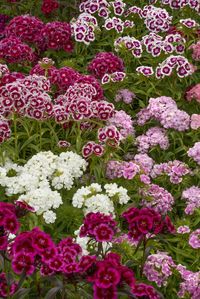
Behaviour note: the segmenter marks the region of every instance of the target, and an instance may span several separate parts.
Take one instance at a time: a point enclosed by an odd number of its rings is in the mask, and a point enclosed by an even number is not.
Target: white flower
[[[43,217],[45,221],[47,224],[54,223],[56,219],[56,215],[53,211],[49,210],[43,213]]]

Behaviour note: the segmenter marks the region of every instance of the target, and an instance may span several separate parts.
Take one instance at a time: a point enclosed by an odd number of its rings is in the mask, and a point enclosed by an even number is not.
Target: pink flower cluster
[[[18,80],[0,87],[0,100],[1,114],[6,116],[10,113],[15,112],[28,117],[38,119],[45,119],[51,116],[53,108],[50,96],[46,93],[49,91],[50,85],[49,81],[45,77],[37,76],[28,76],[23,79]]]
[[[134,135],[133,121],[131,118],[125,111],[121,110],[119,111],[115,111],[114,115],[107,121],[107,124],[112,126],[112,125],[118,128],[119,131],[121,136],[122,136],[122,140],[124,137],[124,139],[128,137],[130,135]]]
[[[130,238],[132,238],[136,240],[140,240],[149,234],[154,235],[167,232],[172,233],[174,232],[174,227],[169,217],[167,216],[164,217],[160,214],[156,212],[152,209],[148,208],[137,209],[139,208],[131,207],[133,208],[130,208],[122,214],[122,217],[128,222],[129,232],[128,234]]]
[[[192,248],[197,249],[199,249],[200,247],[200,229],[196,229],[196,230],[192,232],[189,238],[189,244]]]
[[[59,5],[58,1],[54,0],[43,0],[42,3],[41,10],[43,13],[43,14],[47,15],[53,12],[58,9]]]
[[[186,41],[180,34],[168,34],[164,39],[159,35],[155,34],[154,32],[150,32],[149,34],[142,37],[142,42],[145,47],[146,47],[146,51],[152,55],[154,57],[156,57],[160,55],[162,51],[166,54],[170,53],[175,52],[179,54],[183,53],[185,49],[185,45],[184,45]]]
[[[187,207],[185,209],[185,213],[190,215],[194,213],[196,209],[199,209],[200,207],[200,188],[196,186],[192,186],[192,187],[185,189],[182,194],[182,198],[185,199],[186,199]]]
[[[165,214],[172,210],[172,206],[174,203],[174,199],[172,195],[165,189],[155,184],[150,184],[143,188],[140,189],[140,193],[142,197],[142,204],[146,206],[147,207],[151,208],[157,212],[163,214]]]
[[[115,97],[115,101],[118,102],[122,101],[127,104],[131,104],[134,98],[136,98],[136,95],[128,89],[120,89],[117,93]]]
[[[136,139],[138,150],[141,153],[145,153],[149,151],[152,148],[158,145],[159,145],[162,150],[166,150],[169,146],[169,141],[166,132],[167,131],[163,129],[158,127],[153,127],[149,129],[148,129],[146,133],[137,137]]]
[[[0,87],[9,83],[11,83],[17,80],[18,79],[24,79],[25,77],[25,75],[19,72],[8,72],[4,74],[0,79]]]
[[[90,156],[94,154],[96,156],[102,156],[104,153],[104,146],[100,144],[98,144],[92,141],[87,142],[83,147],[82,150],[82,154],[84,158],[88,158]]]
[[[147,5],[149,6],[145,6],[142,11],[142,17],[145,19],[144,22],[146,26],[149,31],[158,32],[163,32],[168,31],[172,20],[172,18],[166,10],[159,7],[156,7],[152,5]]]
[[[107,72],[102,78],[101,82],[102,84],[106,84],[110,82],[114,82],[114,83],[118,82],[123,81],[126,76],[126,73],[122,72],[115,72],[111,74],[107,74]]]
[[[93,16],[87,13],[81,13],[76,20],[72,20],[71,22],[72,32],[74,37],[77,42],[82,42],[88,45],[95,40],[95,30],[96,30],[98,26],[97,19]]]
[[[57,122],[65,122],[71,118],[75,120],[84,119],[98,118],[102,120],[106,120],[113,116],[114,110],[114,105],[105,101],[101,101],[99,102],[93,99],[97,96],[97,91],[93,85],[87,83],[83,83],[79,82],[81,83],[76,83],[68,88],[67,92],[63,95],[58,96],[56,100],[55,99],[55,104],[53,108],[55,118]]]
[[[5,38],[1,40],[0,41],[0,58],[8,63],[17,63],[32,62],[34,61],[36,57],[32,49],[26,44],[22,43],[20,39],[15,37],[11,37],[13,36]]]
[[[109,31],[113,29],[116,30],[117,33],[121,33],[125,30],[123,29],[129,28],[133,28],[134,24],[134,22],[129,20],[122,21],[121,19],[116,17],[111,17],[113,18],[108,18],[105,20],[105,24],[103,26],[105,29]]]
[[[83,225],[81,226],[80,233],[80,237],[86,237],[86,236],[94,239],[98,242],[111,242],[114,236],[117,231],[117,222],[113,220],[112,216],[105,215],[101,213],[97,212],[98,213],[93,213],[91,212],[86,215],[83,220]]]
[[[200,114],[192,114],[191,117],[191,124],[190,122],[191,129],[192,129],[196,130],[200,128]]]
[[[194,159],[195,162],[200,165],[200,142],[196,142],[193,147],[189,148],[189,151],[188,149],[187,153],[190,158]]]
[[[142,43],[138,40],[133,37],[127,36],[123,36],[125,37],[120,37],[116,39],[114,43],[115,49],[116,51],[120,51],[120,49],[124,47],[131,52],[134,57],[139,58],[142,56],[143,49],[142,48]]]
[[[191,171],[188,166],[184,163],[180,161],[176,160],[172,161],[170,161],[165,163],[157,164],[155,164],[151,172],[151,177],[154,178],[159,177],[157,176],[165,175],[169,176],[171,184],[177,184],[181,183],[183,179],[182,177],[188,174],[191,174]]]
[[[195,99],[196,101],[200,103],[200,83],[198,84],[197,84],[189,88],[186,92],[186,98],[188,101],[192,101],[190,100]]]
[[[183,280],[183,281],[180,285],[180,289],[178,293],[178,297],[181,298],[182,298],[186,297],[184,296],[189,294],[190,298],[193,299],[198,299],[200,295],[200,271],[195,273],[185,269],[187,268],[181,265],[178,265],[177,268]]]
[[[155,71],[156,73],[156,78],[159,79],[166,77],[164,76],[169,76],[172,74],[173,70],[175,70],[178,76],[178,77],[183,78],[188,76],[194,73],[195,69],[195,67],[191,64],[189,62],[186,57],[180,55],[174,56],[176,55],[172,55],[168,57],[167,57],[164,61],[157,66]]]
[[[164,252],[157,252],[159,253],[149,255],[146,260],[144,265],[143,272],[149,281],[155,282],[160,288],[162,285],[166,286],[169,277],[172,276],[172,271],[176,266],[171,256]]]
[[[111,52],[99,52],[90,63],[88,67],[89,72],[90,72],[96,77],[101,79],[105,74],[111,74],[117,72],[123,72],[124,70],[124,65],[122,59],[115,55]]]
[[[129,162],[121,162],[113,160],[111,160],[107,163],[106,172],[106,176],[110,179],[120,178],[122,177],[130,180],[134,178],[141,170],[139,165],[131,161]]]
[[[18,284],[16,282],[12,282],[10,285],[10,280],[9,282],[6,276],[6,273],[2,272],[0,275],[0,296],[4,298],[8,298],[10,296],[14,295],[14,294],[16,291],[18,287]]]
[[[15,207],[13,204],[2,202],[0,202],[0,251],[3,251],[7,249],[8,245],[8,239],[10,232],[11,234],[15,234],[18,232],[20,225],[20,224],[17,218],[17,212]]]
[[[193,53],[192,54],[192,58],[197,61],[200,61],[200,41],[196,42],[198,43],[192,45],[190,48],[192,49]]]
[[[175,101],[171,98],[170,97],[160,96],[162,97],[155,98],[151,98],[150,97],[148,106],[140,111],[137,115],[138,117],[138,124],[140,125],[144,125],[149,119],[153,118],[161,123],[163,127],[167,129],[169,128],[174,129],[180,131],[184,131],[188,129],[189,129],[190,121],[190,117],[185,111],[181,110],[179,110],[177,106]]]

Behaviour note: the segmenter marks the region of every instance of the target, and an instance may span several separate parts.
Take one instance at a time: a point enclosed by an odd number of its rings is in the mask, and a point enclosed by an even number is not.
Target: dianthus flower
[[[176,160],[172,161],[170,161],[166,163],[156,164],[154,166],[151,173],[151,177],[155,178],[161,175],[166,175],[170,177],[170,182],[174,184],[178,184],[182,182],[182,177],[186,175],[191,173],[191,171],[188,166],[184,163],[180,161]]]
[[[4,142],[5,141],[10,138],[11,135],[10,122],[5,119],[0,119],[0,144]]]
[[[185,189],[182,194],[182,198],[185,199],[186,199],[187,207],[185,209],[185,213],[190,215],[194,213],[195,210],[200,208],[200,188],[196,186],[192,186],[192,187]]]
[[[188,156],[193,159],[196,163],[200,165],[200,142],[196,142],[193,147],[189,148],[189,150],[187,152]]]
[[[185,95],[187,100],[190,101],[193,99],[197,101],[198,102],[200,102],[200,83],[198,84],[194,85],[196,86],[189,87],[189,89],[187,90]]]
[[[195,61],[199,61],[200,59],[200,41],[196,42],[198,43],[192,45],[190,48],[191,48],[193,53],[192,52],[192,57]]]
[[[200,229],[197,229],[191,233],[189,237],[189,244],[192,248],[196,249],[200,248]]]
[[[198,114],[192,114],[191,117],[191,124],[190,122],[191,129],[196,130],[200,128],[200,115]]]
[[[160,296],[153,287],[144,283],[137,283],[132,289],[132,291],[133,295],[137,296],[138,298],[142,297],[140,298],[156,299],[160,299]]]
[[[115,112],[112,118],[110,118],[107,122],[108,125],[113,125],[117,127],[122,137],[122,138],[126,138],[130,135],[134,135],[134,133],[133,122],[131,118],[125,111],[121,110]]]
[[[149,281],[155,282],[160,288],[162,285],[166,286],[168,278],[172,275],[172,271],[175,267],[175,263],[173,261],[171,256],[164,252],[157,252],[159,253],[149,255],[146,260],[144,265],[143,272]]]
[[[88,67],[89,72],[90,72],[96,77],[101,79],[105,74],[111,74],[115,72],[123,72],[124,70],[124,66],[123,61],[119,57],[115,55],[111,52],[99,52],[90,63]]]
[[[193,272],[186,269],[187,268],[181,265],[178,265],[177,268],[182,278],[183,282],[180,283],[180,289],[178,293],[178,297],[180,298],[184,298],[186,294],[190,296],[191,299],[198,299],[200,295],[200,271],[198,272]]]
[[[145,134],[141,135],[136,138],[136,141],[138,145],[138,150],[140,153],[144,153],[148,152],[148,150],[155,146],[159,145],[161,149],[166,150],[169,146],[169,142],[168,138],[166,134],[166,130],[163,129],[158,127],[153,127],[149,129],[148,130]]]
[[[122,100],[123,102],[127,104],[131,104],[133,100],[136,96],[134,93],[127,89],[122,89],[118,91],[115,97],[115,101],[118,102]]]
[[[169,217],[167,216],[163,217],[160,213],[157,213],[154,209],[148,208],[144,208],[140,209],[133,207],[131,208],[130,208],[122,214],[122,217],[125,218],[128,223],[128,227],[129,231],[128,235],[135,240],[139,240],[150,234],[154,235],[157,234],[167,232],[172,233],[175,229]]]
[[[42,3],[41,10],[43,13],[43,14],[47,15],[57,10],[59,6],[59,5],[58,1],[54,0],[43,0]]]
[[[166,214],[167,212],[172,210],[172,206],[174,203],[174,199],[172,195],[165,189],[155,184],[150,184],[144,188],[140,189],[140,192],[143,200],[142,201],[142,202],[145,206],[153,209],[157,212],[162,214]]]
[[[6,273],[2,272],[0,275],[0,296],[4,298],[8,298],[8,296],[10,296],[14,295],[18,288],[18,283],[16,282],[12,282],[11,285],[9,281],[8,283],[8,280],[6,276]]]
[[[180,234],[185,234],[188,233],[186,234],[190,233],[190,228],[186,225],[182,225],[184,226],[179,226],[177,229],[177,233]]]

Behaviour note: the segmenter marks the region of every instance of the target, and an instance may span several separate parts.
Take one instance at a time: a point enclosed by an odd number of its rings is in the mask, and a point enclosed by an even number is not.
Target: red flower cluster
[[[25,77],[26,76],[22,73],[18,72],[12,72],[10,73],[11,72],[5,74],[5,76],[4,74],[2,78],[0,78],[0,86],[4,86],[3,85],[11,83],[17,80],[18,79],[24,79]]]
[[[138,209],[134,207],[130,208],[122,214],[122,218],[123,216],[129,224],[129,237],[135,239],[133,240],[138,240],[142,238],[146,235],[149,234],[153,234],[151,235],[167,232],[172,233],[176,230],[175,229],[169,217],[167,216],[164,217],[160,214],[154,211],[153,209],[147,208]]]
[[[4,142],[5,141],[10,138],[11,135],[10,122],[6,120],[0,120],[0,144]],[[1,112],[2,108],[0,104],[0,115],[2,111]]]
[[[10,233],[15,234],[19,229],[20,225],[17,218],[16,213],[15,205],[3,202],[0,202],[0,250],[6,250],[8,245],[8,236]]]
[[[62,49],[68,52],[70,52],[73,50],[73,46],[71,38],[71,29],[70,24],[66,23],[67,22],[53,21],[55,22],[50,22],[45,25],[40,32],[40,36],[38,44],[39,48],[44,51],[45,50],[49,49],[60,50]]]
[[[39,38],[40,32],[45,25],[44,24],[41,20],[36,17],[28,15],[21,15],[23,16],[19,16],[15,17],[10,21],[5,30],[7,38],[8,37],[14,37],[19,38],[22,42],[35,43],[36,43]]]
[[[98,242],[107,242],[112,241],[113,238],[117,230],[116,224],[117,225],[116,221],[113,220],[112,216],[105,215],[99,212],[95,213],[91,212],[86,215],[83,221],[83,225],[81,227],[80,233],[80,237],[85,237],[87,236],[93,238]]]
[[[43,14],[47,15],[58,9],[59,5],[59,3],[55,0],[43,0],[41,10],[43,13]]]
[[[153,287],[144,283],[138,283],[140,284],[135,284],[133,288],[132,287],[132,291],[133,295],[137,296],[137,298],[146,299],[160,299],[160,297]]]
[[[114,253],[110,253],[101,261],[97,261],[95,267],[96,265],[96,271],[92,276],[88,277],[88,280],[93,283],[94,293],[94,299],[109,299],[107,298],[117,299],[117,287],[125,284],[132,288],[133,288],[135,284],[134,272],[127,267],[122,265],[120,261],[120,256]]]
[[[2,39],[0,42],[0,59],[4,60],[8,63],[17,63],[32,62],[34,61],[36,57],[33,51],[28,45],[21,42],[21,40],[15,37],[9,37]]]
[[[93,154],[97,156],[102,156],[104,152],[104,148],[103,146],[92,141],[90,141],[86,143],[82,149],[82,154],[84,158],[86,158],[92,155]]]
[[[89,72],[90,72],[96,77],[102,79],[102,77],[106,74],[111,74],[117,72],[123,72],[124,70],[124,65],[122,59],[115,55],[111,52],[99,52],[90,63],[88,67]]]
[[[10,281],[9,283],[6,278],[6,275],[3,271],[0,275],[0,296],[4,298],[8,298],[10,296],[14,295],[15,291],[16,292],[18,285],[16,282],[12,282],[10,285]]]

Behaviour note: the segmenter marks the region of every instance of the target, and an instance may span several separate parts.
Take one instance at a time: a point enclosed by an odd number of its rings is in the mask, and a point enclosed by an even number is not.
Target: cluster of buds
[[[119,51],[124,48],[130,51],[134,57],[139,58],[142,56],[143,49],[142,48],[142,43],[138,40],[133,37],[127,36],[123,36],[125,37],[119,37],[119,38],[115,40],[114,44],[116,52],[117,51]]]
[[[84,158],[88,158],[90,156],[94,154],[96,156],[102,156],[104,153],[104,146],[100,144],[98,144],[92,141],[90,141],[86,143],[82,149],[82,154]]]
[[[98,23],[96,18],[93,16],[87,13],[83,13],[79,15],[77,19],[72,19],[71,23],[72,33],[74,37],[77,42],[82,42],[88,45],[95,40],[95,31],[96,31],[98,27]]]

